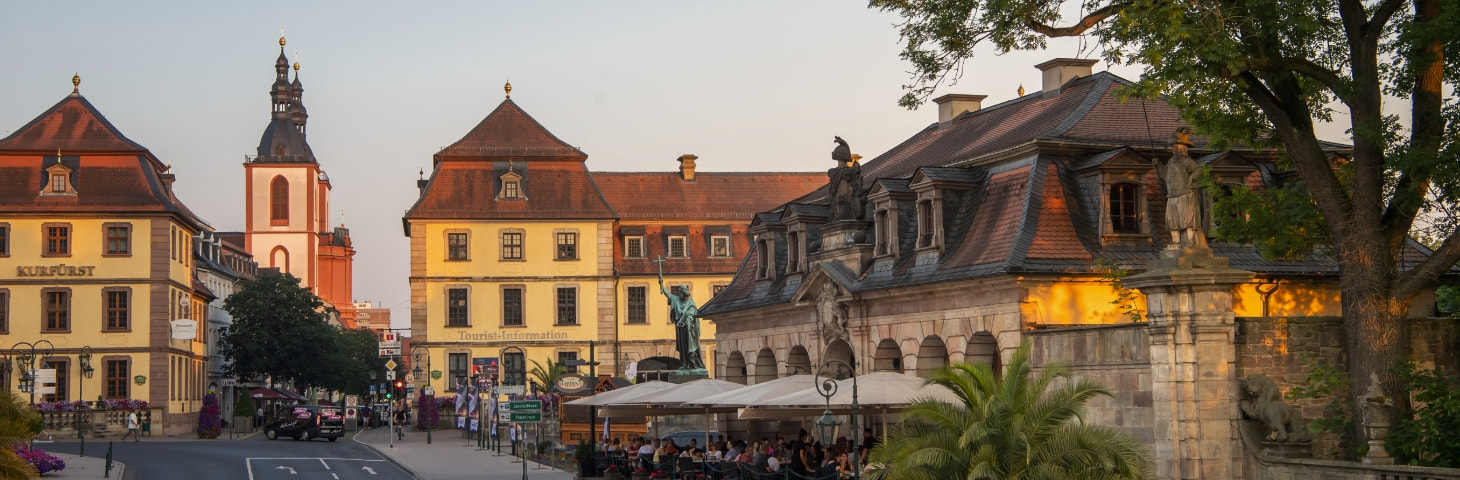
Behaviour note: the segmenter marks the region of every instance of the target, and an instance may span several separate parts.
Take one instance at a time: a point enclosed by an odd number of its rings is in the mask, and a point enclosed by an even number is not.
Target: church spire
[[[288,108],[292,122],[301,134],[305,134],[308,115],[307,111],[302,102],[302,94],[304,90],[300,77],[300,64],[298,61],[300,55],[296,52],[293,66],[294,72],[294,80],[291,86],[292,94],[289,108]]]
[[[280,48],[280,53],[275,63],[276,79],[271,89],[272,110],[274,119],[288,119],[288,106],[293,96],[292,87],[289,81],[288,74],[290,65],[284,49],[286,42],[282,35],[279,40]]]

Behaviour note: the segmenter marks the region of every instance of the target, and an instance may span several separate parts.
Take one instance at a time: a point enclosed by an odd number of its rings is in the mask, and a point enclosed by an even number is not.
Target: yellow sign
[[[62,276],[93,276],[94,266],[69,266],[61,263],[61,265],[45,266],[17,266],[17,276],[25,277],[30,276],[43,276],[47,277]]]

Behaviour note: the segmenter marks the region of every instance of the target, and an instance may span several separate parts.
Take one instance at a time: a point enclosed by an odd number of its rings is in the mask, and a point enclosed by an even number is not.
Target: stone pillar
[[[1156,479],[1237,479],[1243,476],[1243,455],[1240,437],[1239,386],[1236,371],[1235,327],[1232,296],[1233,287],[1251,280],[1253,273],[1229,268],[1226,258],[1214,257],[1207,248],[1166,249],[1159,258],[1150,262],[1147,272],[1123,279],[1124,287],[1139,289],[1146,297],[1153,396]]]

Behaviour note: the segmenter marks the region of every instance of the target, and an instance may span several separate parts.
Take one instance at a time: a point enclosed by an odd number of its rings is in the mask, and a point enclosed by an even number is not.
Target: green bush
[[[1411,409],[1399,412],[1393,422],[1393,428],[1386,440],[1386,448],[1395,458],[1397,462],[1410,465],[1452,468],[1460,467],[1460,435],[1455,434],[1460,431],[1460,388],[1456,388],[1455,380],[1440,371],[1421,369],[1412,361],[1405,361],[1395,368],[1405,390],[1411,392]]]
[[[234,416],[240,416],[253,417],[257,411],[257,407],[246,389],[244,390],[244,394],[240,396],[239,400],[235,403]]]

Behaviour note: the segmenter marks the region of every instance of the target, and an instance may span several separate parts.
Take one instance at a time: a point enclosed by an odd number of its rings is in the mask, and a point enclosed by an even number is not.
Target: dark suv
[[[281,436],[291,437],[297,440],[308,440],[321,437],[333,442],[344,435],[343,418],[340,407],[312,405],[299,405],[285,408],[265,425],[265,436],[272,441]]]

